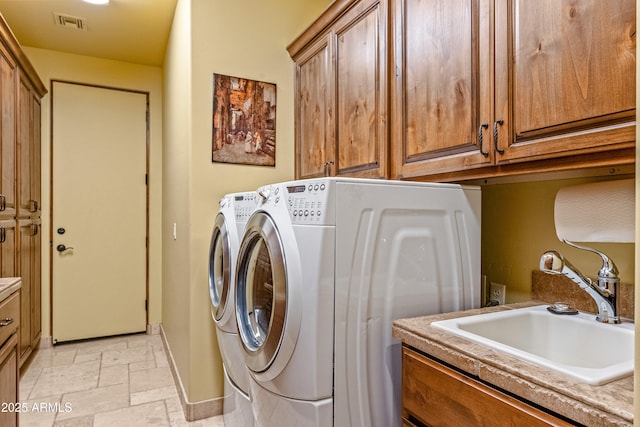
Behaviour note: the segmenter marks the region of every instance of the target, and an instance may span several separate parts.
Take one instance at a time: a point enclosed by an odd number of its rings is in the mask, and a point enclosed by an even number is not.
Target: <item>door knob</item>
[[[59,244],[58,246],[57,244],[56,250],[59,252],[63,252],[67,250],[71,250],[74,248],[72,247],[67,247],[63,244]]]

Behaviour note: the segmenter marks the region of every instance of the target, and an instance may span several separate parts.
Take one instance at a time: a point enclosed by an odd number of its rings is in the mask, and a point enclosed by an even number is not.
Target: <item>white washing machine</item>
[[[225,425],[229,427],[246,427],[254,425],[250,399],[249,374],[243,359],[243,354],[236,324],[235,307],[235,269],[240,240],[246,224],[257,205],[258,197],[255,191],[225,195],[220,201],[220,208],[215,220],[210,243],[209,260],[209,290],[211,301],[211,311],[216,327],[217,338],[224,368],[224,394],[223,409]]]
[[[236,315],[246,363],[249,368],[254,420],[261,426],[306,426],[385,427],[400,426],[401,344],[390,335],[393,319],[474,308],[480,306],[480,227],[481,195],[479,187],[378,180],[338,178],[321,178],[266,186],[259,189],[259,205],[247,224],[238,256],[236,284]]]

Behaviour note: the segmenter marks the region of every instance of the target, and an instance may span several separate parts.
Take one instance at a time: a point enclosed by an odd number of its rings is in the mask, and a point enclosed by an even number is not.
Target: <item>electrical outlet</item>
[[[497,301],[499,305],[504,305],[505,303],[506,286],[501,284],[491,283],[490,286],[490,301]]]

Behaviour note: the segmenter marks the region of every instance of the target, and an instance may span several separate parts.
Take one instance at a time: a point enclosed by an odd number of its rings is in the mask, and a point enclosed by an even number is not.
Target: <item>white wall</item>
[[[285,47],[316,18],[328,4],[329,0],[238,0],[231,2],[200,0],[179,0],[165,60],[164,186],[163,253],[163,326],[190,401],[202,401],[221,396],[223,392],[221,362],[215,339],[215,327],[211,318],[207,274],[209,242],[212,224],[218,208],[218,200],[226,193],[251,190],[266,183],[292,179],[294,171],[293,64]],[[211,163],[212,132],[212,73],[218,73],[275,83],[277,87],[276,150],[276,167],[266,167]],[[172,239],[173,222],[177,227],[177,240]]]
[[[161,216],[162,138],[162,68],[152,67],[40,49],[25,47],[24,51],[49,91],[51,90],[51,79],[150,92],[150,219],[150,229],[149,318],[151,324],[161,323],[162,280],[161,263],[162,246],[161,235]],[[50,140],[50,93],[42,99],[42,203],[43,207],[42,276],[42,337],[51,337],[50,318],[50,266],[49,247],[50,225],[50,163],[51,159]]]

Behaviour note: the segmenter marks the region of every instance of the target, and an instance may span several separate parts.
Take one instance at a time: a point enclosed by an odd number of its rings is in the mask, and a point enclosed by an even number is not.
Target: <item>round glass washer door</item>
[[[230,289],[232,273],[231,269],[230,238],[224,215],[219,213],[216,218],[210,243],[209,256],[209,290],[212,307],[212,313],[216,321],[220,320],[224,314]]]
[[[286,316],[286,305],[287,285],[285,260],[281,241],[276,227],[270,216],[262,211],[252,216],[247,224],[238,257],[236,284],[236,312],[238,329],[246,356],[245,361],[248,367],[255,372],[262,372],[268,369],[276,357],[283,338]]]

